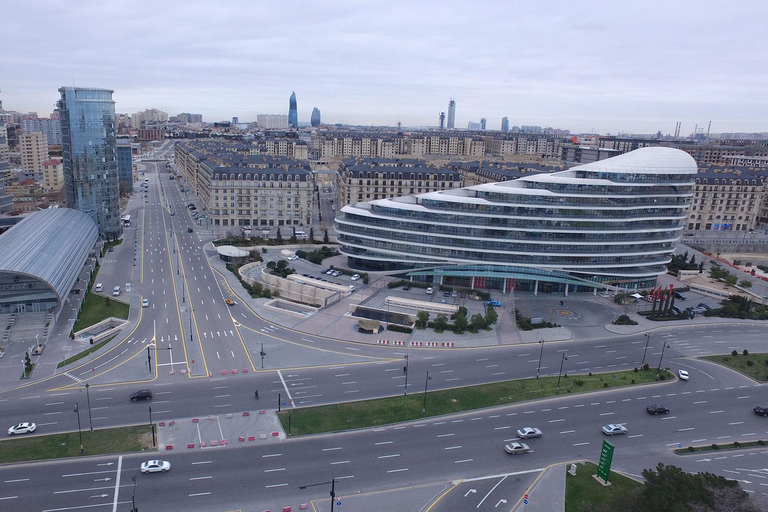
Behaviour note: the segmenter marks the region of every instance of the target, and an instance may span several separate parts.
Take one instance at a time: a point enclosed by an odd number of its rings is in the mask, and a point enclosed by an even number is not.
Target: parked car
[[[618,435],[627,433],[627,428],[622,425],[618,424],[609,424],[602,427],[602,432],[606,435]]]
[[[689,375],[687,371],[685,370],[679,370],[678,373],[680,379],[685,381],[689,380]]]
[[[152,392],[148,389],[144,389],[133,393],[130,396],[131,401],[146,400],[151,400],[153,396]]]
[[[193,229],[192,227],[188,227],[187,229],[188,233],[193,233]]]
[[[490,300],[492,301],[488,301],[486,304],[493,307],[501,307],[501,303],[500,302],[495,300]]]
[[[97,283],[94,289],[95,292],[102,292],[103,290],[103,284],[101,283]]]
[[[711,306],[708,305],[704,303],[699,303],[697,307],[703,308],[707,310],[711,310],[712,309]]]
[[[428,287],[425,292],[428,295],[432,295],[433,293],[433,289],[432,287]]]
[[[359,274],[354,274],[351,276],[351,280],[354,281],[361,279]]]
[[[506,453],[511,454],[527,453],[532,451],[528,445],[524,443],[514,442],[509,444],[505,445],[505,449]]]
[[[675,298],[682,301],[686,300],[686,298],[682,293],[678,292],[674,292],[674,294]]]
[[[8,435],[16,435],[35,432],[36,428],[36,424],[31,422],[24,422],[17,425],[10,427],[8,431]]]
[[[657,404],[653,404],[646,407],[647,412],[650,414],[658,415],[659,414],[667,414],[669,413],[669,409],[661,405]]]
[[[451,292],[447,290],[443,293],[444,297],[449,297],[451,296]]]
[[[768,416],[768,406],[757,406],[752,410],[757,414],[763,416]]]
[[[167,461],[157,460],[151,460],[141,464],[140,469],[141,472],[144,473],[167,472],[171,467],[171,463]]]
[[[297,255],[293,254],[287,258],[287,260],[292,261],[297,260],[299,257]]]
[[[542,436],[542,432],[540,429],[531,427],[525,427],[516,431],[517,435],[522,439],[535,438]]]
[[[407,284],[403,286],[403,290],[406,291],[410,290],[411,286],[410,284]]]

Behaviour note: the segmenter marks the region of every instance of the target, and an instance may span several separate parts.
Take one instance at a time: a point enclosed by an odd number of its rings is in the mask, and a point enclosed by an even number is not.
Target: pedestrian
[[[562,299],[560,302],[560,306],[562,307],[564,306],[564,302]]]

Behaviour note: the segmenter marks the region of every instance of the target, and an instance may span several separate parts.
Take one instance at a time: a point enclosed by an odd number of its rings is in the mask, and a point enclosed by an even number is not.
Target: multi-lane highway
[[[489,476],[482,485],[493,489],[494,497],[483,502],[458,487],[439,502],[434,510],[455,510],[457,503],[479,510],[494,510],[504,499],[511,508],[540,470],[554,463],[599,456],[602,424],[621,423],[629,429],[627,435],[611,438],[616,446],[614,468],[636,474],[663,461],[692,471],[707,470],[739,479],[750,492],[767,493],[768,473],[754,462],[768,451],[745,451],[742,461],[730,454],[714,457],[673,455],[672,447],[768,438],[768,420],[750,412],[755,404],[768,402],[763,387],[740,375],[690,356],[738,351],[765,352],[765,326],[747,323],[724,326],[692,325],[657,331],[650,336],[604,336],[568,342],[452,350],[408,350],[408,393],[421,393],[426,372],[430,372],[430,390],[540,375],[557,375],[562,362],[568,375],[629,370],[644,362],[688,370],[692,379],[585,395],[572,395],[511,406],[346,433],[202,450],[14,465],[0,468],[0,510],[130,510],[134,502],[140,509],[189,510],[282,509],[328,495],[323,487],[298,488],[335,479],[339,497]],[[132,282],[133,329],[104,353],[21,387],[0,392],[0,402],[7,425],[36,420],[39,434],[77,429],[72,403],[89,401],[94,428],[143,422],[148,404],[129,402],[129,393],[145,386],[153,389],[153,421],[230,414],[256,409],[253,390],[260,390],[259,408],[276,409],[279,395],[292,407],[404,394],[404,349],[344,342],[300,332],[267,321],[244,304],[228,307],[225,298],[236,298],[223,276],[211,267],[204,247],[211,234],[192,220],[187,206],[191,203],[165,171],[164,150],[145,164],[149,182],[128,204],[134,222],[98,278],[109,291],[113,284]],[[510,457],[502,448],[523,425],[542,428],[544,437],[528,441],[534,452]],[[174,466],[168,474],[139,475],[138,465],[152,456],[170,460]],[[668,415],[650,416],[644,408],[658,402],[672,410]],[[389,497],[371,493],[365,509],[380,509]],[[266,371],[261,370],[259,354],[262,344],[270,355]],[[412,501],[416,511],[435,496],[428,493]]]

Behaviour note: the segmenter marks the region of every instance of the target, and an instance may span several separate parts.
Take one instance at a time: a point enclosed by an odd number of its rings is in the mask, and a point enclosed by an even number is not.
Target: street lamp
[[[541,346],[540,349],[540,355],[538,363],[536,378],[538,379],[539,377],[541,365],[543,354],[544,341],[542,338],[539,342]]]
[[[333,512],[335,499],[335,477],[329,482],[322,482],[314,484],[311,484],[303,486],[298,487],[302,490],[311,487],[322,485],[326,485],[330,483],[332,487],[330,492],[331,502],[331,506],[330,511]]]
[[[136,476],[132,476],[133,485],[132,504],[132,508],[131,512],[136,512],[135,499],[136,480]]]
[[[664,352],[665,348],[669,347],[668,343],[664,342],[662,349],[662,351],[659,363],[657,370],[660,370],[662,363]]]
[[[422,418],[424,418],[426,413],[426,403],[427,395],[428,381],[431,380],[431,376],[428,370],[426,373],[425,383],[424,394],[423,405]]]
[[[151,406],[148,407],[149,411],[149,420],[152,431],[153,439],[153,447],[156,446],[156,435],[155,428],[154,424],[152,420],[152,413]]]
[[[646,357],[647,350],[649,345],[650,337],[650,333],[646,333],[645,335],[647,339],[646,345],[645,346],[643,358],[641,363],[641,367],[644,366]]]
[[[91,410],[89,394],[89,385],[87,382],[85,385],[87,396],[87,400],[89,416],[90,432],[93,433],[93,428]]]
[[[78,402],[76,402],[76,406],[74,412],[77,413],[78,423],[78,428],[80,443],[80,450],[81,456],[82,456],[84,452],[82,439],[81,424],[80,419]]]
[[[261,347],[259,355],[260,355],[261,359],[261,368],[264,369],[264,359],[266,355],[263,348],[263,343],[261,343]]]
[[[408,375],[409,363],[409,358],[407,352],[404,356],[405,360],[405,365],[403,369],[405,374],[405,379],[404,396],[407,396]]]
[[[561,360],[561,364],[558,377],[557,389],[559,393],[560,378],[561,379],[562,372],[564,361],[568,359],[566,354],[564,353],[563,352]]]

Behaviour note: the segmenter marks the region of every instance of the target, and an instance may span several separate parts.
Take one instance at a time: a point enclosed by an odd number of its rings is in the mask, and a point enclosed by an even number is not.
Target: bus
[[[122,218],[122,223],[124,227],[129,227],[130,225],[131,219],[131,215],[124,215]]]

